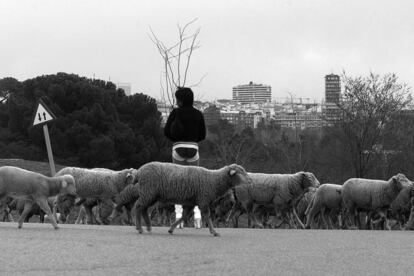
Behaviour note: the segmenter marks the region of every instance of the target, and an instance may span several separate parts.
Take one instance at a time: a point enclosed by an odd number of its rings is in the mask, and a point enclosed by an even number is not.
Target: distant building
[[[117,86],[118,89],[123,89],[125,93],[127,96],[131,95],[131,84],[129,83],[118,83]]]
[[[323,105],[323,116],[327,125],[331,125],[340,118],[341,111],[338,106],[340,102],[341,94],[341,86],[340,77],[334,74],[330,74],[325,76],[325,102]]]
[[[326,103],[322,104],[322,115],[324,119],[326,127],[327,126],[331,126],[336,122],[341,119],[341,116],[342,112],[338,105],[336,103],[328,102],[324,102]]]
[[[316,113],[278,113],[280,114],[276,114],[274,118],[276,123],[282,127],[280,128],[297,128],[301,129],[310,128],[320,128],[324,125],[324,121],[321,118],[320,114]]]
[[[231,111],[221,111],[220,115],[221,119],[226,120],[230,123],[234,125],[237,125],[238,123],[239,111],[233,110]]]
[[[237,102],[241,104],[245,104],[262,103],[271,102],[271,86],[258,84],[251,82],[246,85],[239,85],[233,88],[233,101]]]
[[[338,104],[340,100],[341,90],[340,76],[334,74],[330,74],[325,76],[325,102],[328,103],[334,103]]]
[[[256,128],[259,122],[262,121],[262,115],[259,113],[252,113],[241,110],[242,111],[223,111],[220,113],[221,117],[221,119],[226,120],[230,123],[234,125],[237,129],[243,129],[248,127],[252,128]]]

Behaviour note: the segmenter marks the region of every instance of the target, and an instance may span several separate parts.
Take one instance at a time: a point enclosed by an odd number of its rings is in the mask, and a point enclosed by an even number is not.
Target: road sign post
[[[51,176],[54,176],[56,172],[55,167],[51,145],[48,128],[47,123],[48,122],[56,118],[56,117],[46,106],[42,100],[39,100],[38,106],[35,114],[34,115],[33,126],[39,125],[43,125],[43,129],[45,140],[48,157],[49,163],[50,164]]]
[[[51,176],[54,176],[56,173],[55,167],[52,150],[50,140],[47,123],[43,125],[43,128],[45,139],[48,156],[48,158],[51,170]]]

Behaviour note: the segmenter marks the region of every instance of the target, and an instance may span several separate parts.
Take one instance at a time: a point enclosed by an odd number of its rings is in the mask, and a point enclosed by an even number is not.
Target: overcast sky
[[[163,62],[148,35],[150,26],[159,37],[168,44],[177,41],[177,23],[182,25],[197,17],[194,27],[201,27],[200,38],[201,48],[194,52],[189,74],[189,84],[197,82],[203,75],[208,74],[200,85],[194,88],[197,97],[204,100],[231,98],[233,86],[250,82],[272,85],[272,97],[287,97],[289,92],[297,96],[319,99],[324,98],[324,75],[331,73],[340,74],[344,71],[351,76],[367,74],[371,71],[380,74],[395,72],[401,81],[414,86],[414,1],[408,0],[383,1],[379,0],[308,0],[225,0],[190,1],[158,0],[140,1],[116,0],[18,0],[0,0],[0,78],[11,77],[23,80],[45,74],[64,72],[107,80],[132,83],[132,93],[141,92],[159,99]]]

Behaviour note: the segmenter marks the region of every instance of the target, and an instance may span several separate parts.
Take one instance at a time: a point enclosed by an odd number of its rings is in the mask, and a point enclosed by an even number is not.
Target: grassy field
[[[0,167],[3,166],[13,166],[22,168],[28,170],[40,173],[45,175],[50,176],[50,168],[49,163],[45,162],[32,161],[20,159],[0,159]],[[65,167],[61,165],[55,164],[56,172]]]

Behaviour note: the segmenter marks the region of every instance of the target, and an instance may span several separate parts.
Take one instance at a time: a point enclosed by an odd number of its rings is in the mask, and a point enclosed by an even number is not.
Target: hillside
[[[18,159],[0,159],[0,167],[3,166],[13,166],[22,168],[28,170],[40,173],[45,175],[50,176],[50,168],[49,163],[45,162],[32,161],[28,160]],[[60,170],[66,166],[55,164],[56,172]]]

